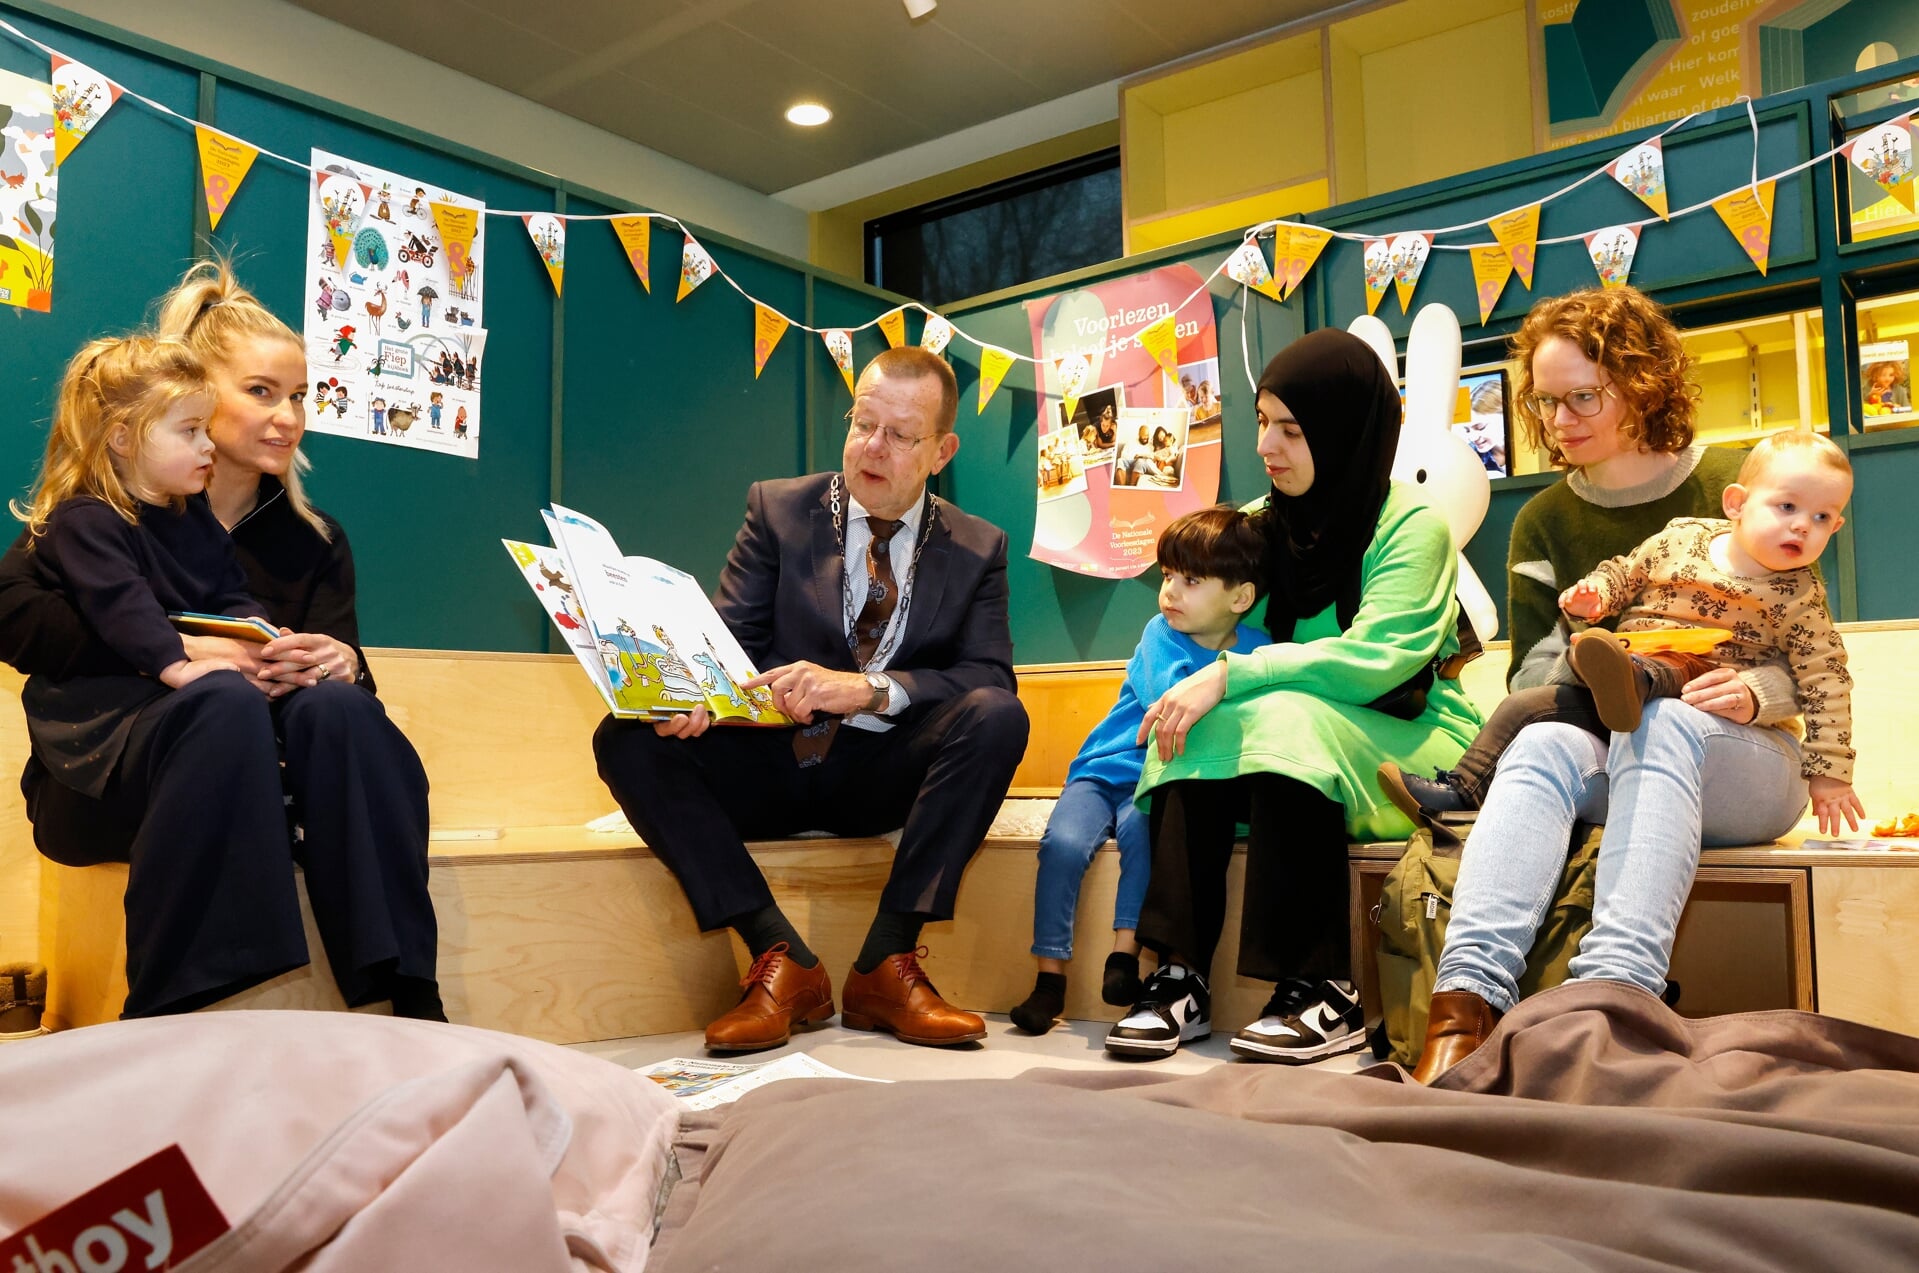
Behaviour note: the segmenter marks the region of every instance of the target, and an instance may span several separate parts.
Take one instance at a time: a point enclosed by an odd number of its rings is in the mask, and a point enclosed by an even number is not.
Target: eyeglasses
[[[1609,387],[1595,385],[1573,389],[1559,396],[1535,392],[1521,397],[1521,403],[1541,421],[1551,421],[1555,416],[1561,403],[1576,417],[1589,418],[1598,414],[1604,407],[1604,400],[1610,393]]]
[[[857,416],[856,409],[847,413],[850,435],[864,444],[877,432],[881,435],[886,446],[896,454],[910,453],[918,444],[937,434],[915,436],[904,434],[889,426],[880,426],[867,417]]]

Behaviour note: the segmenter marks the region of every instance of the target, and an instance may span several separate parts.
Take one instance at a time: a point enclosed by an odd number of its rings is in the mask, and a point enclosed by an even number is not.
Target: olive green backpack
[[[1462,847],[1456,836],[1442,828],[1437,846],[1432,829],[1421,825],[1408,841],[1404,854],[1389,873],[1372,916],[1378,932],[1378,978],[1388,1058],[1410,1068],[1416,1065],[1424,1043],[1437,965],[1444,942]],[[1601,827],[1574,826],[1572,849],[1551,907],[1539,929],[1518,989],[1521,998],[1565,981],[1571,960],[1592,924],[1594,885]]]

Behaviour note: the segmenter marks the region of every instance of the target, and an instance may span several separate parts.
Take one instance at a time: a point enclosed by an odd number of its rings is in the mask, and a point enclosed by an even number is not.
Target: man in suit
[[[706,1044],[714,1051],[750,1051],[783,1045],[792,1026],[822,1022],[835,1012],[829,973],[777,905],[744,843],[816,828],[859,837],[904,828],[878,912],[843,987],[844,1024],[929,1046],[982,1039],[982,1018],[944,1003],[915,956],[923,923],[951,917],[961,874],[1000,806],[1027,741],[1028,719],[1014,692],[1008,612],[1007,541],[1003,531],[932,496],[925,486],[956,454],[957,383],[944,359],[915,347],[889,349],[866,367],[858,382],[840,472],[756,483],[714,599],[719,613],[763,673],[747,687],[765,686],[800,729],[712,729],[704,707],[659,723],[604,720],[594,739],[600,774],[640,834],[679,879],[702,929],[731,927],[754,958],[738,1004],[707,1027]]]

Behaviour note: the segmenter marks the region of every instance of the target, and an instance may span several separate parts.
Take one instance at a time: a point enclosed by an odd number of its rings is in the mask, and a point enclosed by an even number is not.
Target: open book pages
[[[751,1090],[779,1080],[797,1078],[838,1078],[872,1082],[890,1081],[845,1073],[801,1053],[794,1053],[769,1062],[751,1063],[721,1062],[702,1059],[674,1058],[638,1068],[636,1072],[662,1085],[672,1095],[684,1101],[687,1109],[702,1110],[730,1103]]]
[[[740,688],[759,673],[691,575],[654,559],[622,555],[608,530],[586,515],[557,506],[543,513],[555,547],[502,540],[527,582],[616,717],[661,720],[704,703],[718,724],[788,725],[793,722],[773,707],[769,690]]]

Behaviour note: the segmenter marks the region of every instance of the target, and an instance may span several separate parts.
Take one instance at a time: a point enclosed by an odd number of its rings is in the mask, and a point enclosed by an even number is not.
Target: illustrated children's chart
[[[0,304],[43,311],[50,311],[57,184],[54,87],[0,70],[0,129],[6,140],[0,151]]]
[[[1104,578],[1131,578],[1154,566],[1159,532],[1172,519],[1216,501],[1220,469],[1220,370],[1211,298],[1195,269],[1183,263],[1026,303],[1037,355],[1040,409],[1033,558],[1068,570]]]
[[[481,388],[486,336],[483,313],[482,270],[486,218],[483,204],[464,196],[317,149],[313,150],[305,299],[305,343],[309,372],[308,427],[322,433],[475,458],[479,450]],[[471,240],[448,244],[442,226],[471,229]],[[464,276],[455,278],[454,263],[465,265]]]

